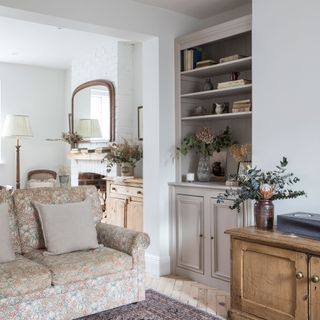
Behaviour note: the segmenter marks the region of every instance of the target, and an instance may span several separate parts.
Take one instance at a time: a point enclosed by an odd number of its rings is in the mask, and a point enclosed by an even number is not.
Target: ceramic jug
[[[225,108],[225,104],[223,103],[219,104],[221,103],[214,103],[213,106],[213,110],[214,110],[216,114],[222,114]]]

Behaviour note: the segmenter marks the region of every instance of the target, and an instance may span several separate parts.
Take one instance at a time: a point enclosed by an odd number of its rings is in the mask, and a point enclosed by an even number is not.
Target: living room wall
[[[320,2],[316,0],[271,0],[265,1],[253,0],[253,135],[254,163],[265,168],[272,168],[284,156],[288,157],[289,167],[301,180],[299,187],[307,192],[309,196],[293,200],[282,200],[275,203],[276,214],[299,211],[320,212],[319,205],[319,184],[320,174],[318,169],[319,165],[320,118],[319,97],[319,67],[320,45],[318,40],[320,27],[319,13],[320,9]]]
[[[49,138],[59,138],[65,129],[65,125],[60,119],[64,119],[65,105],[65,72],[62,70],[25,65],[6,63],[0,63],[1,99],[1,115],[2,125],[7,114],[25,114],[30,116],[31,123],[34,137],[31,138],[21,139],[21,188],[25,186],[27,172],[34,169],[48,169],[57,170],[57,167],[65,163],[65,145],[61,142],[49,142],[44,139]],[[1,138],[1,161],[0,168],[1,184],[15,185],[15,138]]]

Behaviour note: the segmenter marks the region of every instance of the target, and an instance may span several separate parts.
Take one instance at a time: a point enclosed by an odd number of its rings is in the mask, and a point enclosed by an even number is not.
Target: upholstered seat
[[[33,261],[31,261],[17,254],[17,259],[13,261],[6,263],[0,263],[0,298],[11,296],[18,296],[42,290],[51,287],[51,275],[49,270],[45,267]]]
[[[62,285],[74,282],[97,278],[97,277],[126,271],[132,269],[133,265],[132,257],[127,254],[110,248],[100,247],[100,248],[93,250],[80,251],[58,255],[44,255],[42,250],[34,250],[24,255],[28,258],[48,268],[51,272],[53,285]]]

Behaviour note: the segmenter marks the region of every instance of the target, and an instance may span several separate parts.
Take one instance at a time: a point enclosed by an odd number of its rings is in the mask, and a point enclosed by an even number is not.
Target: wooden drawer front
[[[244,241],[237,240],[233,240],[232,245],[233,254],[232,269],[232,308],[267,320],[304,320],[308,319],[308,279],[307,257],[305,254],[289,250],[271,247]],[[296,278],[296,272],[302,272],[304,277],[298,281]]]
[[[138,197],[143,197],[143,189],[138,187],[127,186],[112,184],[110,186],[110,193],[111,195],[116,194],[118,195],[119,194]]]

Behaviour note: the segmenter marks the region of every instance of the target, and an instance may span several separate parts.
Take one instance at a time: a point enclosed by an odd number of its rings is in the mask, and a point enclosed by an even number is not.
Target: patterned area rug
[[[221,320],[221,318],[212,315],[188,305],[184,304],[150,289],[146,291],[146,300],[138,303],[123,306],[106,311],[96,314],[77,319],[79,320],[148,320],[217,320]]]

